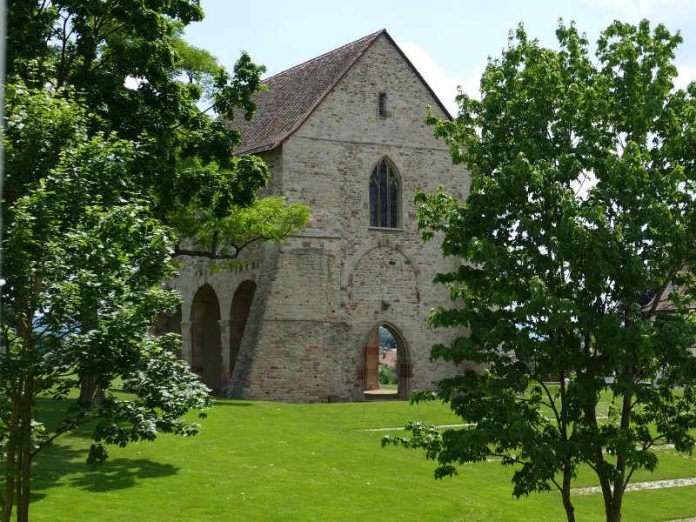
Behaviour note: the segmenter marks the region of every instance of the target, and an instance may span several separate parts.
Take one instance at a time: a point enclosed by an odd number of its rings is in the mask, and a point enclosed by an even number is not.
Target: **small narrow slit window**
[[[378,115],[383,118],[387,118],[387,94],[385,93],[379,93],[378,100]]]

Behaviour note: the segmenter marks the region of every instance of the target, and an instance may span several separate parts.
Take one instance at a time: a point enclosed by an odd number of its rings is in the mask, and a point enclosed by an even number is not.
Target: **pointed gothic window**
[[[374,169],[370,178],[369,187],[370,209],[370,226],[390,228],[398,228],[400,223],[399,217],[400,211],[400,181],[397,174],[388,162],[383,159]]]

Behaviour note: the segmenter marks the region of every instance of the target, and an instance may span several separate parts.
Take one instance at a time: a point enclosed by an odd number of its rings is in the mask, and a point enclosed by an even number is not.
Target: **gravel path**
[[[626,488],[626,492],[654,489],[685,487],[696,485],[696,477],[689,477],[687,478],[682,478],[661,480],[642,482],[630,483]],[[575,488],[571,489],[573,493],[579,495],[588,495],[601,493],[601,489],[598,485],[593,487]]]
[[[376,432],[399,431],[404,431],[406,427],[402,426],[400,427],[385,427],[364,429],[363,431],[368,432]],[[451,428],[466,427],[474,425],[472,424],[442,424],[440,425],[435,425],[434,428]]]

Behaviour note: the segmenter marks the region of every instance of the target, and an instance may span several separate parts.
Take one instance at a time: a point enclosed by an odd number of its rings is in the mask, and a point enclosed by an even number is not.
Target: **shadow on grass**
[[[83,473],[68,480],[71,485],[93,492],[102,492],[128,488],[134,486],[138,480],[170,476],[178,473],[178,468],[170,464],[162,464],[146,459],[133,459],[120,458],[109,460],[97,467],[90,467]]]
[[[100,465],[92,466],[86,464],[87,448],[75,448],[62,444],[55,444],[45,449],[37,459],[33,469],[32,494],[32,501],[37,501],[46,496],[51,488],[68,485],[92,492],[103,492],[129,488],[135,485],[142,480],[170,476],[178,473],[179,468],[170,464],[164,464],[141,458],[120,458],[108,459]]]

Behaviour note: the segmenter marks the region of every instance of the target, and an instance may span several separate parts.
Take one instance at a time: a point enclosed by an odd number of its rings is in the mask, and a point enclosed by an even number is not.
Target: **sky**
[[[594,43],[601,30],[614,20],[635,23],[646,17],[653,24],[662,23],[673,32],[679,31],[684,40],[677,53],[676,64],[680,75],[676,84],[682,88],[690,81],[696,81],[696,0],[578,0],[572,1],[528,0],[363,0],[200,0],[207,18],[186,28],[185,38],[192,44],[209,51],[229,70],[244,49],[256,63],[265,65],[269,76],[383,28],[387,30],[451,112],[456,115],[455,97],[459,87],[469,95],[476,96],[480,77],[489,57],[498,57],[505,46],[510,31],[523,22],[529,36],[550,47],[556,47],[555,32],[560,17],[566,22],[575,21],[578,28]]]

